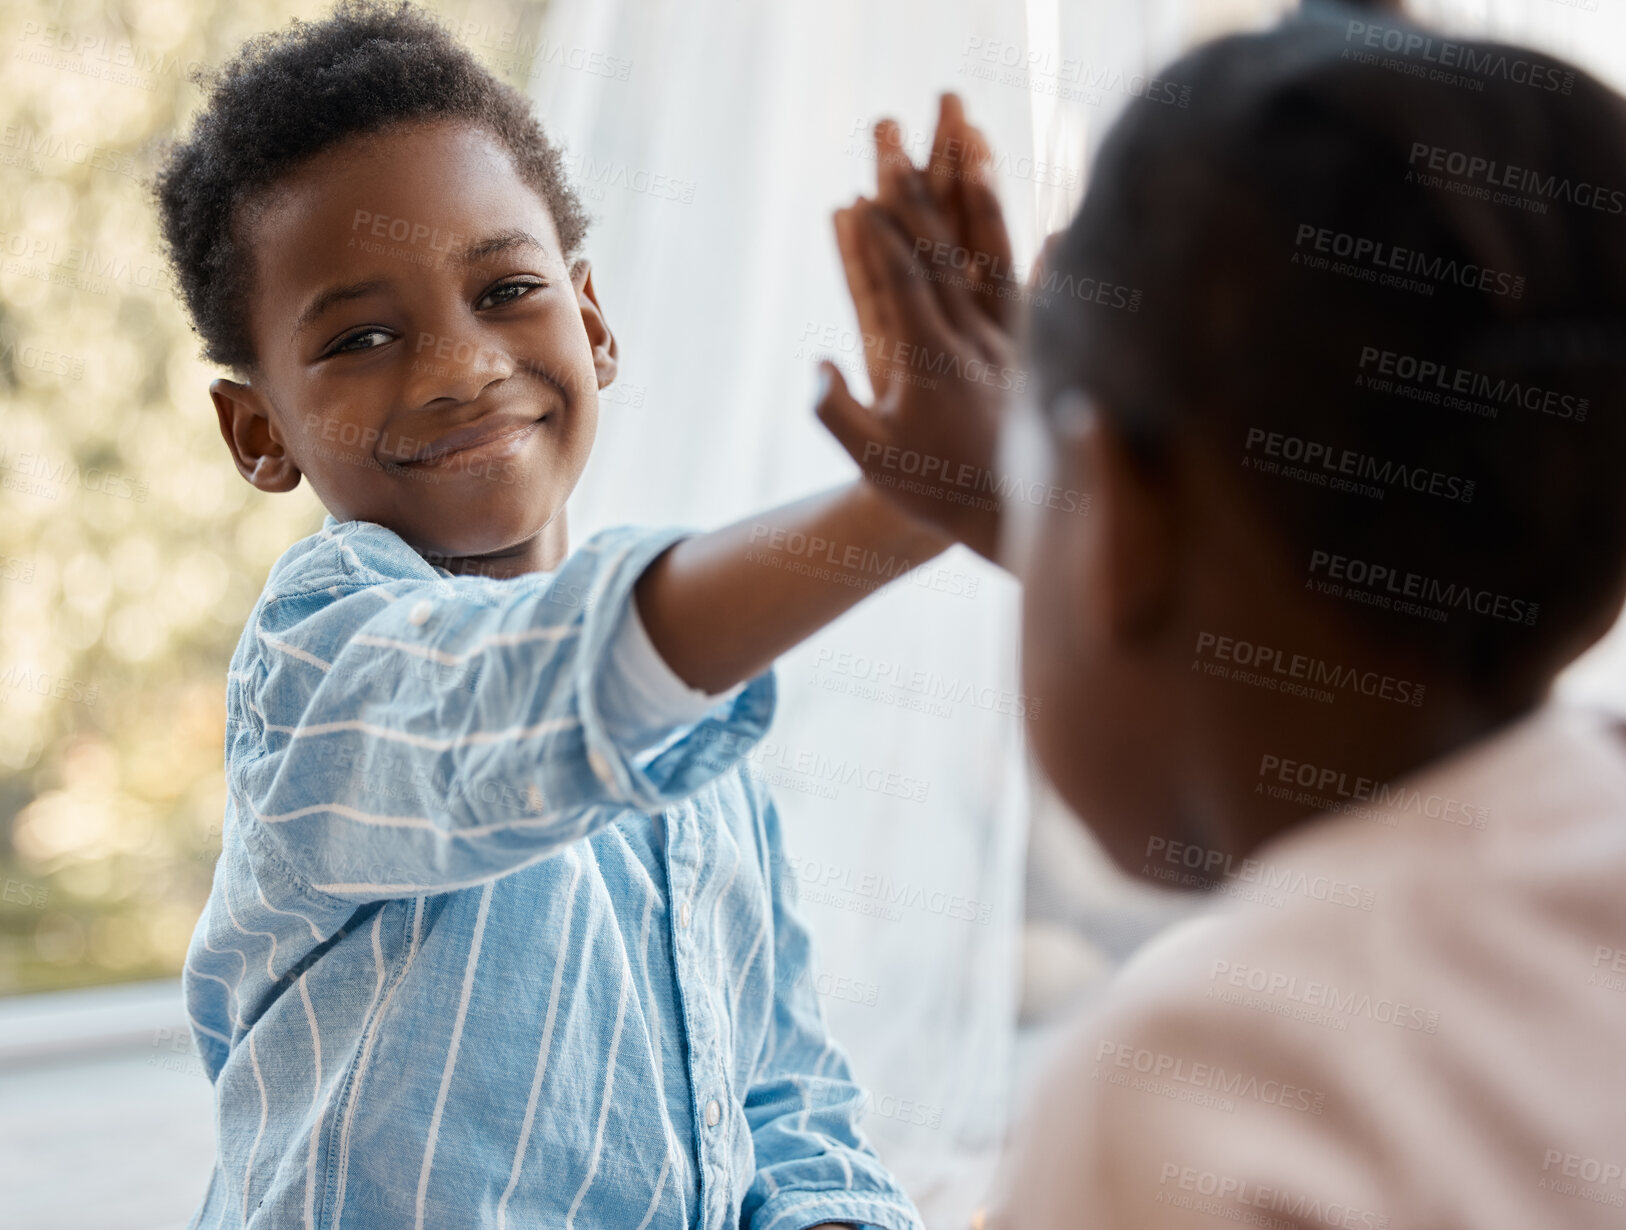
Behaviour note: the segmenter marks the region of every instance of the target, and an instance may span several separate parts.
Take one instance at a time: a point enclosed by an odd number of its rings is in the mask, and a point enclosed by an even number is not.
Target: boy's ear
[[[592,279],[590,262],[583,257],[571,265],[571,279],[576,292],[588,338],[592,347],[598,387],[602,389],[614,380],[618,372],[618,346],[597,299]]]
[[[293,489],[300,483],[301,473],[287,453],[280,434],[271,417],[269,406],[260,391],[250,385],[218,377],[210,385],[210,395],[216,409],[219,428],[238,470],[250,484],[265,492],[285,492]]]

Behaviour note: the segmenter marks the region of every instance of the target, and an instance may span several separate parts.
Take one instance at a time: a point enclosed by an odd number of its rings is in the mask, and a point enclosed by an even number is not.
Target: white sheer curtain
[[[829,212],[874,185],[868,128],[883,113],[902,120],[913,152],[925,149],[938,91],[957,89],[1002,156],[1000,185],[1019,258],[1031,258],[1040,234],[1065,224],[1084,189],[1086,159],[1106,124],[1157,65],[1205,33],[1279,12],[1280,0],[1148,4],[929,0],[552,0],[544,21],[531,87],[546,128],[564,142],[596,222],[588,246],[601,299],[622,346],[622,378],[606,404],[597,451],[570,509],[577,539],[610,522],[659,521],[711,526],[844,479],[852,467],[810,413],[816,357],[829,353],[861,387],[861,355],[830,232]],[[819,985],[833,1027],[875,1100],[865,1128],[935,1226],[963,1226],[983,1191],[1010,1113],[1029,789],[1020,720],[998,712],[997,697],[1017,692],[1016,591],[1003,576],[959,549],[869,602],[781,663],[782,709],[757,767],[775,785],[819,958]],[[917,694],[875,680],[919,677],[955,698],[924,711],[907,707]]]

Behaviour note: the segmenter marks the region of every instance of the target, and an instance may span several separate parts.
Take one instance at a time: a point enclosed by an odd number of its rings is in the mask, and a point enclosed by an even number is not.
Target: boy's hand
[[[915,253],[931,260],[940,273],[954,272],[968,281],[980,305],[991,320],[1010,331],[1015,325],[1015,298],[1011,293],[1011,249],[999,202],[992,185],[993,155],[985,136],[968,122],[958,96],[947,92],[940,97],[940,110],[929,159],[923,171],[917,171],[903,148],[901,128],[888,118],[876,124],[877,200],[903,220],[915,239]],[[927,234],[911,224],[911,202],[923,184],[947,224],[953,247],[946,250],[927,249],[920,242]]]
[[[907,188],[907,223],[874,202],[862,201],[837,214],[836,227],[861,327],[867,339],[871,378],[877,394],[873,408],[854,400],[837,368],[826,363],[827,388],[816,409],[821,419],[852,456],[870,483],[914,516],[935,526],[993,560],[997,542],[1002,484],[992,468],[1007,395],[1026,386],[1026,374],[1013,367],[1017,351],[1013,337],[984,310],[976,289],[941,281],[934,290],[927,269],[915,252],[916,237],[934,243],[951,241],[947,221],[917,173]]]
[[[872,409],[855,402],[833,365],[817,411],[876,488],[904,508],[991,558],[997,540],[1001,485],[992,468],[1005,394],[1023,387],[1026,377],[1011,365],[1017,351],[1011,334],[1016,299],[1010,279],[1010,245],[989,173],[991,159],[985,138],[967,123],[957,97],[944,95],[931,154],[924,170],[915,168],[903,149],[898,125],[885,119],[876,126],[878,202],[863,201],[835,215],[837,238],[866,349],[866,363],[877,401]]]

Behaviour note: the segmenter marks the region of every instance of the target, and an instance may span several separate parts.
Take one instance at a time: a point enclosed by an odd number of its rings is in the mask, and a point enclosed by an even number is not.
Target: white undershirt
[[[650,640],[633,597],[629,599],[608,651],[598,693],[600,715],[611,737],[626,750],[641,751],[661,744],[675,729],[695,722],[710,711],[731,700],[744,686],[742,682],[716,695],[688,686],[671,668]]]

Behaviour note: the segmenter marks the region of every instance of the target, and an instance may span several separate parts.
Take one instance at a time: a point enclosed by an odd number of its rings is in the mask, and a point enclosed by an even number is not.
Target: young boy
[[[947,543],[857,483],[713,534],[618,528],[570,552],[563,508],[594,439],[598,391],[615,377],[618,348],[579,252],[585,217],[522,97],[493,79],[420,9],[359,4],[250,42],[215,83],[192,136],[171,152],[157,189],[165,237],[207,356],[235,373],[211,386],[222,434],[243,477],[267,493],[310,482],[331,515],[275,564],[230,665],[223,853],[185,965],[185,998],[218,1105],[218,1160],[195,1227],[419,1227],[918,1227],[919,1216],[861,1135],[862,1099],[808,984],[809,941],[787,898],[778,816],[741,761],[771,719],[772,658],[855,603],[864,590],[759,563],[787,533],[919,562]]]
[[[1025,581],[1024,687],[1043,701],[1034,741],[1045,770],[1125,870],[1156,882],[1205,885],[1227,899],[1210,917],[1142,953],[1061,1048],[1013,1145],[994,1223],[1012,1227],[1419,1227],[1485,1230],[1620,1225],[1626,1179],[1626,743],[1619,722],[1549,701],[1552,678],[1617,619],[1626,585],[1626,102],[1580,71],[1526,51],[1355,18],[1301,22],[1204,46],[1162,75],[1191,89],[1189,110],[1136,100],[1102,149],[1087,198],[1031,294],[1038,405],[1014,414],[998,462],[988,446],[999,394],[973,381],[889,388],[873,413],[833,384],[820,413],[884,491],[890,457],[938,475],[936,488],[910,488],[910,507],[1005,560]],[[1011,344],[999,304],[1003,247],[986,191],[901,170],[839,222],[861,314],[899,344],[984,361]],[[997,519],[954,497],[960,479],[996,465],[1009,499]],[[1051,511],[1056,491],[1089,495],[1087,517]],[[939,274],[982,270],[971,290]],[[1134,288],[1136,312],[1100,286]]]

